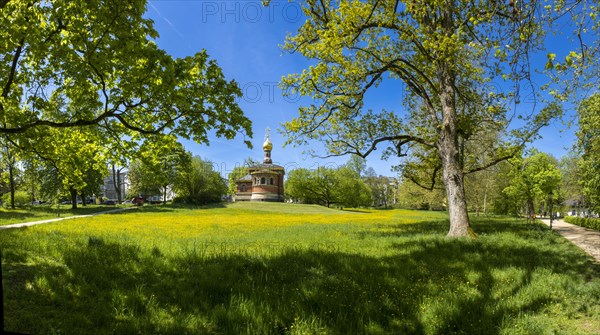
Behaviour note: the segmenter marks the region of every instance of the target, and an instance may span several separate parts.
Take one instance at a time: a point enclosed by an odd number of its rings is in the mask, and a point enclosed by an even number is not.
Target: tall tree
[[[186,168],[189,164],[191,156],[177,140],[176,136],[170,135],[155,135],[147,138],[140,146],[138,155],[139,160],[133,160],[129,168],[130,192],[134,195],[141,195],[148,196],[160,194],[164,205],[168,199],[168,193],[172,190],[175,183],[177,175]]]
[[[531,156],[525,158],[517,157],[511,159],[513,168],[510,174],[511,181],[508,187],[504,189],[504,193],[525,205],[526,213],[528,217],[539,212],[540,209],[547,213],[551,213],[554,201],[558,196],[558,191],[562,180],[562,176],[561,172],[558,168],[558,163],[555,158],[545,153],[534,152]]]
[[[346,164],[346,166],[347,166],[353,170],[360,176],[362,177],[365,173],[367,171],[366,160],[364,157],[356,155],[352,155]]]
[[[583,201],[583,188],[581,184],[583,177],[582,172],[579,165],[582,158],[579,150],[573,149],[561,158],[559,162],[559,167],[563,176],[562,181],[562,188],[564,195],[567,199],[575,199],[579,201]]]
[[[116,193],[117,199],[117,203],[121,203],[124,195],[122,191],[125,184],[125,175],[124,171],[126,170],[126,166],[119,166],[113,162],[110,165],[111,170],[110,171],[111,181]]]
[[[77,128],[41,128],[31,131],[38,136],[31,138],[29,143],[25,144],[27,148],[34,151],[39,157],[56,170],[64,188],[70,198],[73,210],[77,208],[77,198],[79,194],[87,189],[95,190],[102,183],[102,179],[107,173],[107,149],[102,146],[102,134],[97,129],[90,127],[79,127]],[[40,137],[45,140],[39,141]]]
[[[560,2],[545,8],[546,2],[536,0],[503,2],[495,1],[430,0],[408,1],[388,0],[343,1],[304,0],[304,11],[308,17],[296,35],[288,36],[284,49],[299,53],[316,62],[303,72],[285,77],[282,82],[285,93],[310,95],[316,103],[300,109],[298,117],[284,125],[291,143],[302,144],[312,140],[324,140],[331,156],[353,153],[366,157],[380,145],[389,145],[383,155],[406,155],[414,145],[434,153],[440,164],[431,169],[440,172],[446,193],[451,223],[448,237],[473,236],[468,217],[463,173],[477,171],[512,156],[515,148],[532,139],[539,130],[561,112],[557,105],[550,105],[540,110],[515,109],[526,122],[523,128],[511,131],[512,137],[492,148],[479,166],[465,167],[461,158],[461,141],[470,137],[476,129],[487,128],[503,131],[510,129],[506,115],[508,102],[519,102],[519,87],[531,78],[529,56],[542,47],[551,16],[559,16],[573,7]],[[365,110],[365,94],[380,84],[384,78],[399,79],[406,85],[407,95],[405,102],[408,112],[403,116],[398,112]],[[501,90],[505,85],[492,89],[490,81],[511,81],[510,89]],[[589,61],[580,57],[577,61]]]
[[[33,206],[35,200],[41,200],[41,179],[42,166],[37,158],[33,157],[26,157],[22,160],[23,172],[23,187],[29,196],[30,202]]]
[[[202,159],[198,156],[194,156],[176,176],[174,187],[177,193],[176,201],[197,205],[200,205],[220,202],[227,191],[225,180],[221,176],[219,172],[214,170],[212,162]]]
[[[144,18],[147,0],[74,0],[34,1],[2,0],[0,4],[0,101],[0,133],[9,134],[22,133],[41,126],[58,127],[98,126],[115,133],[125,134],[135,141],[135,134],[160,134],[166,131],[202,143],[208,142],[207,132],[212,129],[217,136],[231,139],[239,134],[251,136],[251,124],[237,104],[235,99],[242,95],[237,83],[225,79],[220,67],[203,51],[181,59],[175,59],[159,48],[153,40],[158,37],[151,20]]]
[[[2,152],[0,157],[2,157],[2,164],[5,168],[5,172],[4,176],[9,187],[10,197],[10,208],[15,209],[16,178],[19,171],[17,164],[17,148],[11,142],[7,140],[6,136],[2,141]]]
[[[590,207],[600,211],[600,94],[595,94],[588,98],[581,103],[578,109],[579,123],[579,129],[577,133],[578,139],[578,147],[582,153],[582,157],[579,163],[579,168],[581,175],[580,183],[583,188],[583,193],[589,200]]]

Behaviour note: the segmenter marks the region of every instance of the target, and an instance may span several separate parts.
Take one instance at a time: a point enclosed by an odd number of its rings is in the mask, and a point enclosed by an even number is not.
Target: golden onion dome
[[[269,139],[267,138],[263,144],[263,149],[266,150],[272,150],[273,146],[273,145]]]

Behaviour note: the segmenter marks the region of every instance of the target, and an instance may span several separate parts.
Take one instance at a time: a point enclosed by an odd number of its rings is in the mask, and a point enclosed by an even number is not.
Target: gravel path
[[[557,232],[582,249],[594,258],[600,264],[600,232],[598,231],[582,227],[565,222],[562,220],[553,220],[552,229]],[[546,225],[550,226],[550,219],[541,219]]]

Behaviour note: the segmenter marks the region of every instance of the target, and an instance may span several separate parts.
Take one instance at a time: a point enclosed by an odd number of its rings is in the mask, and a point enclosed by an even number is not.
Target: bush
[[[22,207],[28,205],[30,202],[30,198],[28,194],[26,192],[22,191],[16,191],[15,194],[14,199],[15,203],[15,207]],[[6,208],[10,208],[11,204],[10,196],[10,192],[8,192],[1,196],[3,206]]]
[[[568,216],[564,218],[566,222],[580,226],[600,231],[600,218],[587,218]]]
[[[218,203],[222,201],[220,195],[216,194],[200,194],[195,196],[178,196],[173,199],[173,204],[197,205],[203,205],[215,203]]]

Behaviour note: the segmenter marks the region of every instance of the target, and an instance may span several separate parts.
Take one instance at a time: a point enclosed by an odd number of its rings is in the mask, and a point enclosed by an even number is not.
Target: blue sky
[[[253,123],[253,149],[246,148],[242,138],[228,140],[211,137],[210,145],[200,145],[191,141],[181,141],[189,151],[213,162],[222,174],[226,175],[234,167],[243,163],[245,158],[262,159],[262,145],[266,127],[272,128],[271,137],[274,147],[272,155],[274,162],[290,169],[297,167],[313,168],[317,166],[343,164],[349,157],[333,158],[324,160],[310,157],[302,152],[308,148],[282,147],[285,140],[277,130],[282,124],[297,115],[298,107],[308,100],[302,97],[284,98],[277,84],[282,76],[300,71],[309,65],[302,56],[283,52],[280,47],[287,34],[295,33],[305,19],[298,3],[285,0],[272,0],[270,7],[264,7],[257,0],[211,0],[193,1],[149,0],[146,16],[154,21],[154,27],[160,35],[157,45],[175,57],[185,57],[205,48],[212,59],[216,59],[228,79],[236,79],[245,95],[238,103]],[[542,139],[532,144],[542,151],[561,157],[574,142],[574,132],[558,122],[542,130]],[[401,110],[401,99],[397,84],[386,83],[372,93],[366,108],[373,109]],[[390,169],[392,165],[398,164],[399,160],[382,161],[376,153],[368,158],[367,164],[375,169],[378,174],[392,176],[396,175]],[[531,101],[523,100],[524,109]]]

